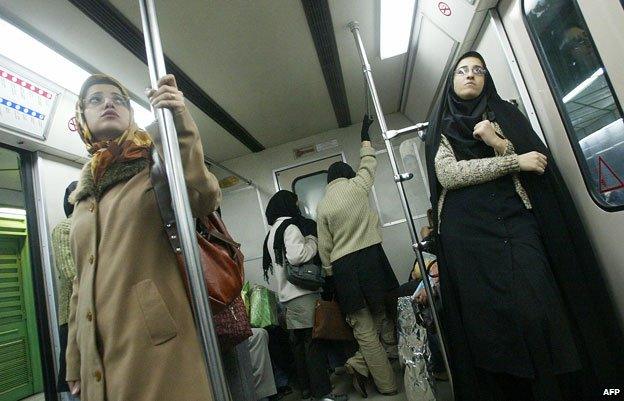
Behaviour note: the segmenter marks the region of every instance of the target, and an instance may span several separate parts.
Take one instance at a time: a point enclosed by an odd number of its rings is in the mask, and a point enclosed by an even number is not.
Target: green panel
[[[0,401],[14,401],[30,395],[34,393],[32,367],[30,361],[28,327],[23,284],[23,271],[21,267],[21,238],[12,236],[1,236],[0,241],[0,375]]]
[[[13,235],[26,236],[27,232],[27,227],[26,223],[25,216],[20,216],[2,213],[0,216],[0,234]]]
[[[0,401],[11,401],[18,400],[33,394],[33,389],[28,360],[27,344],[25,333],[15,329],[0,334],[0,373]]]
[[[38,329],[35,311],[35,306],[33,280],[28,243],[28,237],[23,239],[21,250],[21,255],[23,271],[24,285],[24,299],[27,312],[28,338],[31,360],[30,358],[32,372],[34,393],[38,393],[43,391],[43,378],[41,362]]]
[[[0,214],[0,401],[13,401],[22,399],[43,390],[43,382],[34,299],[33,280],[31,268],[25,217]]]

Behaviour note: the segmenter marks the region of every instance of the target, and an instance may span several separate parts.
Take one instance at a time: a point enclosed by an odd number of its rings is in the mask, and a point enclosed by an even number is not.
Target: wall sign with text
[[[45,140],[46,128],[51,119],[55,101],[58,93],[32,80],[27,78],[0,64],[0,125],[14,129],[20,132],[40,139]]]

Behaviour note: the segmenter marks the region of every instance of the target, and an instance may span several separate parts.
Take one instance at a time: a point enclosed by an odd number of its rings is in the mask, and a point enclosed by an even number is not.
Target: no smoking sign
[[[447,3],[443,2],[439,2],[438,4],[438,8],[442,14],[446,16],[450,16],[452,15],[452,11],[450,7]]]
[[[67,124],[70,131],[74,132],[77,131],[77,122],[76,117],[71,117],[73,118],[69,119],[68,124]]]

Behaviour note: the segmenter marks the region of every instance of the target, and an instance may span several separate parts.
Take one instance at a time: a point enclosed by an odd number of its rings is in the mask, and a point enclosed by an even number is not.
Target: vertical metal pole
[[[446,369],[449,375],[449,379],[452,387],[453,381],[449,365],[446,346],[443,340],[439,318],[435,308],[432,288],[429,282],[422,252],[422,246],[417,233],[412,214],[407,199],[403,182],[406,178],[400,174],[398,169],[392,144],[387,135],[388,129],[385,120],[372,75],[370,64],[369,64],[359,30],[359,24],[355,21],[349,22],[349,28],[353,34],[361,61],[364,75],[366,79],[373,103],[389,157],[404,213],[407,220],[407,225],[412,242],[412,247],[417,257],[421,274],[432,312],[442,353]]]
[[[205,286],[202,267],[196,239],[194,219],[192,215],[185,182],[176,131],[171,111],[167,109],[159,109],[154,111],[157,118],[163,149],[165,166],[183,254],[185,259],[185,267],[189,279],[191,300],[196,324],[203,348],[204,358],[212,389],[213,397],[216,401],[231,401],[231,397],[224,374],[222,361],[209,305],[209,296]],[[154,0],[139,0],[151,83],[153,88],[157,87],[158,80],[166,74],[166,70],[155,10]]]

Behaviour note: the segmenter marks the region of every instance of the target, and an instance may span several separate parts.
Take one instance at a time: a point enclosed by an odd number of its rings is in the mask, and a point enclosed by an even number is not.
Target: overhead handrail
[[[257,185],[251,180],[241,175],[217,162],[210,158],[205,156],[204,159],[204,163],[208,165],[215,166],[235,176],[240,179],[244,182],[253,187],[257,187]]]

